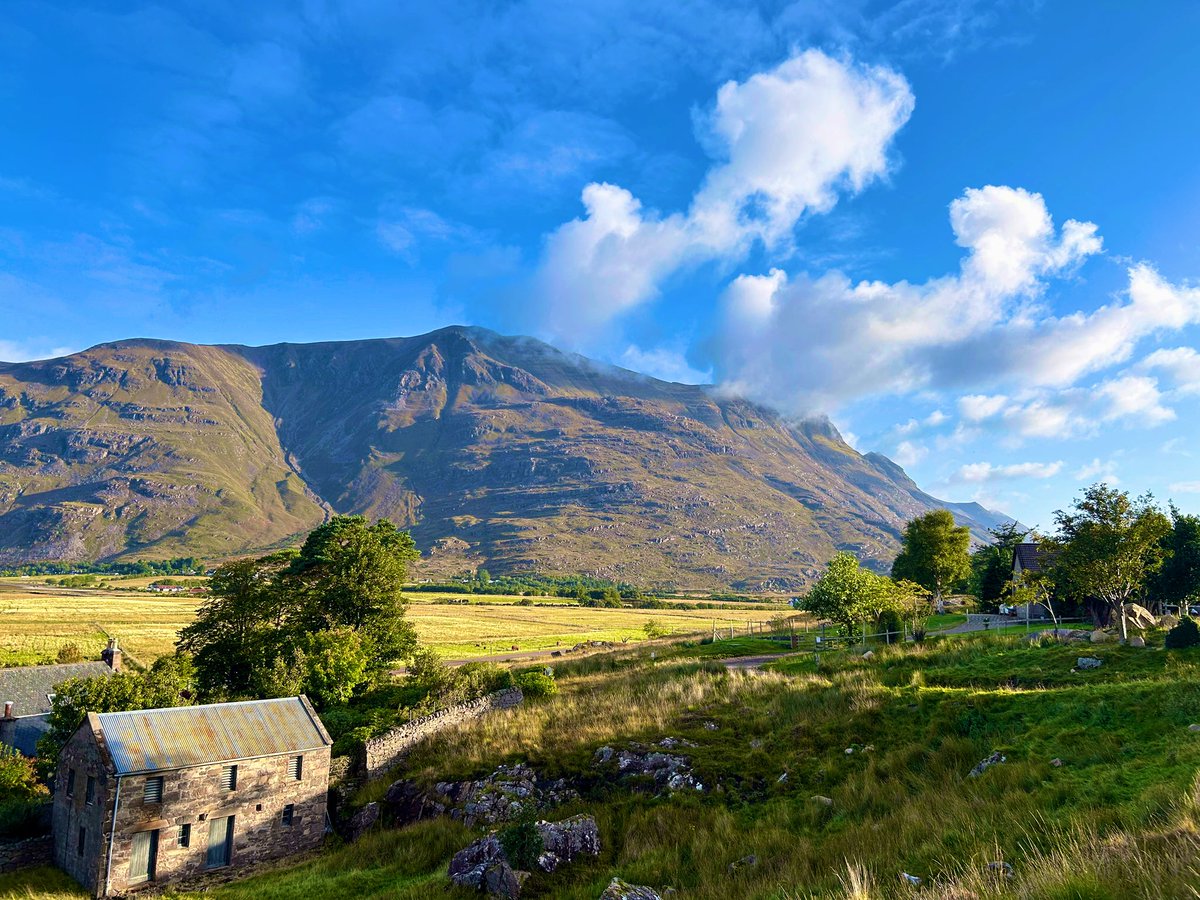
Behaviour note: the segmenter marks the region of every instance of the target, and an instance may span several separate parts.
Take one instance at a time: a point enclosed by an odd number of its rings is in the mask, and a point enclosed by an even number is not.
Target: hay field
[[[177,631],[192,620],[199,602],[195,597],[47,586],[28,579],[0,579],[0,666],[52,662],[60,647],[74,641],[88,658],[98,655],[110,634],[117,637],[128,655],[144,665],[172,651]],[[731,622],[743,634],[748,621],[765,622],[771,617],[770,609],[665,610],[591,609],[557,602],[560,598],[530,598],[536,603],[553,603],[547,606],[526,606],[493,602],[485,604],[450,604],[411,598],[407,612],[421,640],[450,660],[509,653],[514,645],[522,651],[548,649],[591,640],[636,641],[645,639],[644,624],[653,619],[667,633],[711,632],[713,620],[727,633]]]

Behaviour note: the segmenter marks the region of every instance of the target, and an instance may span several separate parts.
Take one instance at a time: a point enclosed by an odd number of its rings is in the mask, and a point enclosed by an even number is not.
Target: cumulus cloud
[[[1175,482],[1169,486],[1172,493],[1181,493],[1200,494],[1200,481],[1194,480]]]
[[[1032,376],[1033,384],[1059,381],[1027,347],[1031,339],[1041,343],[1052,324],[1031,322],[1028,304],[1043,291],[1046,277],[1064,275],[1102,248],[1094,224],[1069,221],[1056,230],[1041,196],[1018,188],[991,186],[967,191],[950,205],[950,219],[957,243],[968,250],[957,273],[921,283],[865,281],[854,283],[841,272],[788,277],[783,271],[737,277],[724,293],[724,324],[718,342],[718,371],[732,388],[798,412],[828,408],[869,395],[898,394],[925,388],[982,380],[980,376]],[[1040,350],[1054,357],[1053,345]]]
[[[1087,482],[1099,480],[1112,485],[1120,484],[1120,479],[1116,476],[1117,463],[1113,460],[1103,461],[1095,457],[1090,463],[1086,463],[1078,468],[1072,476],[1078,481]]]
[[[989,462],[972,463],[961,466],[956,475],[957,482],[978,483],[1024,478],[1045,479],[1053,477],[1061,471],[1064,465],[1061,460],[1050,463],[1026,462],[1002,465],[995,465]]]
[[[771,249],[786,245],[797,222],[804,214],[828,211],[842,192],[857,192],[889,172],[889,143],[911,114],[915,100],[905,79],[892,70],[835,59],[817,50],[808,50],[742,82],[731,81],[719,88],[714,108],[697,122],[703,143],[716,160],[686,210],[667,214],[645,208],[627,189],[609,183],[591,183],[582,192],[585,215],[561,226],[548,237],[532,289],[549,331],[562,339],[573,340],[656,296],[663,281],[683,267],[711,260],[737,261],[758,241]]]
[[[1150,371],[1161,370],[1173,383],[1177,392],[1181,394],[1200,394],[1200,354],[1188,346],[1171,349],[1161,349],[1153,352],[1140,362],[1139,368]]]

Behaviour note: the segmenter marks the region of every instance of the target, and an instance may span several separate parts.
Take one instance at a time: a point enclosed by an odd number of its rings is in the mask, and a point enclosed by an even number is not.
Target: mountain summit
[[[584,572],[647,584],[697,588],[791,586],[810,579],[835,551],[849,548],[880,567],[889,564],[907,518],[945,505],[977,533],[1005,518],[974,504],[945,504],[924,493],[888,458],[851,449],[827,420],[796,422],[746,400],[721,396],[709,388],[665,382],[554,349],[541,341],[452,326],[419,337],[256,347],[128,340],[52,360],[0,365],[0,563],[175,556],[225,557],[287,543],[336,512],[389,518],[411,529],[426,558],[422,573],[446,574],[481,565],[496,571]]]

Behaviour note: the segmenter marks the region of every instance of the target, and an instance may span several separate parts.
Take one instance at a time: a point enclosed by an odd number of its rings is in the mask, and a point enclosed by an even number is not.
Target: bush
[[[527,672],[516,677],[515,682],[526,698],[537,698],[551,696],[559,691],[553,678],[541,672]]]
[[[544,842],[539,831],[533,823],[526,822],[512,825],[500,831],[498,837],[499,842],[509,863],[514,869],[527,871],[534,870],[538,857],[544,850]]]
[[[1184,616],[1167,634],[1165,640],[1165,647],[1169,649],[1182,649],[1200,645],[1200,629],[1192,618]]]
[[[886,643],[891,644],[903,639],[904,627],[900,614],[893,610],[885,610],[878,618],[876,624],[877,633],[884,634]]]
[[[84,657],[82,652],[78,645],[72,642],[64,644],[59,650],[56,657],[57,664],[65,664],[80,663],[84,661]]]

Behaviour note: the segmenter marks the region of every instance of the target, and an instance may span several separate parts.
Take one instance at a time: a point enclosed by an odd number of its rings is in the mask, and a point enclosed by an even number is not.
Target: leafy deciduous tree
[[[1054,514],[1058,529],[1057,541],[1060,547],[1054,565],[1059,578],[1081,596],[1091,597],[1101,604],[1106,619],[1117,616],[1121,642],[1129,639],[1124,605],[1135,600],[1161,566],[1165,553],[1162,541],[1171,529],[1171,523],[1148,494],[1133,500],[1125,493],[1102,482],[1088,487],[1070,510],[1059,510]]]
[[[901,550],[892,567],[892,577],[910,580],[924,587],[933,593],[940,609],[942,597],[956,583],[966,578],[970,571],[968,551],[970,540],[969,529],[955,524],[953,516],[948,510],[941,509],[932,511],[909,522],[905,529]]]

